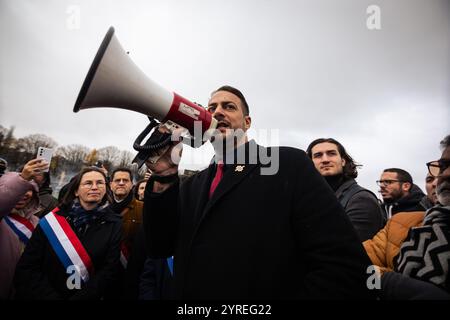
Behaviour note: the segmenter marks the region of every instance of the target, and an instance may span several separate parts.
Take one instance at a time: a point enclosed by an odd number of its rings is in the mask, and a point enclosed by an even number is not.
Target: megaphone
[[[116,37],[114,28],[110,27],[102,42],[85,79],[76,101],[73,111],[103,107],[125,109],[141,113],[165,123],[169,122],[173,128],[179,126],[187,129],[192,136],[194,135],[194,127],[200,125],[202,135],[209,130],[216,128],[217,122],[208,111],[176,93],[168,91],[149,78],[138,68],[125,51]],[[137,165],[141,166],[147,155],[141,155]],[[198,146],[202,144],[197,143],[192,146]]]

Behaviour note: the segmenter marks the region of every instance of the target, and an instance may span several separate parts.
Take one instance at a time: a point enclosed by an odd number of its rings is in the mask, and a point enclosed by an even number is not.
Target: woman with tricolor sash
[[[60,206],[42,218],[27,246],[17,266],[14,281],[17,299],[43,299],[84,300],[107,299],[108,295],[117,284],[120,261],[121,226],[121,218],[108,208],[108,196],[106,190],[106,177],[103,171],[95,167],[89,167],[81,170],[74,180],[62,201]]]
[[[39,210],[38,185],[33,181],[34,175],[48,168],[48,163],[38,159],[33,159],[28,162],[20,173],[16,172],[9,172],[3,175],[0,179],[0,300],[10,299],[13,295],[13,277],[17,263],[39,220],[35,215]]]

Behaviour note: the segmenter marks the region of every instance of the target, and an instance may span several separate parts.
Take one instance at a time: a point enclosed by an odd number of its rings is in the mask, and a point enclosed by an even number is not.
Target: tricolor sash
[[[7,224],[25,245],[27,244],[35,228],[33,224],[27,219],[17,214],[13,213],[3,218]]]
[[[85,283],[89,280],[89,276],[93,273],[93,264],[88,254],[75,233],[65,218],[54,213],[60,210],[58,209],[47,214],[41,219],[39,224],[47,237],[52,247],[65,268],[73,265],[79,270],[81,278]]]

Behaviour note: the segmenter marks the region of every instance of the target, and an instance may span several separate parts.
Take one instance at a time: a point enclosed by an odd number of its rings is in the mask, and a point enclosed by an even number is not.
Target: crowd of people
[[[263,147],[247,137],[246,132],[251,126],[250,108],[243,94],[232,86],[222,86],[211,94],[207,109],[219,123],[211,141],[216,153],[208,168],[182,180],[173,153],[177,150],[178,142],[174,142],[157,161],[146,161],[149,172],[145,179],[135,182],[133,171],[126,167],[115,168],[109,172],[104,167],[86,166],[54,198],[50,187],[49,164],[41,159],[32,159],[16,172],[8,172],[6,161],[0,158],[0,299],[98,300],[103,299],[137,300],[210,299],[376,299],[385,300],[450,299],[449,263],[450,259],[449,231],[450,213],[450,134],[439,143],[443,153],[439,159],[424,164],[426,193],[422,192],[408,172],[400,168],[381,169],[379,184],[382,201],[373,193],[357,183],[358,166],[342,143],[332,138],[319,138],[311,142],[306,151],[288,147]],[[272,174],[262,174],[262,168],[272,165],[259,156],[276,154],[277,170]],[[380,286],[368,286],[371,266]]]

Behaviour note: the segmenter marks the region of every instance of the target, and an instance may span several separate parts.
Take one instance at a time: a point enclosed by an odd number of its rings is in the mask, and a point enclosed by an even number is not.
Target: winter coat
[[[353,178],[344,182],[335,192],[336,196],[345,210],[345,211],[362,241],[372,238],[384,225],[384,218],[382,210],[375,195],[370,191],[359,186]]]
[[[408,234],[410,228],[422,225],[425,213],[424,211],[417,211],[415,212],[406,212],[398,213],[389,219],[385,227],[381,230],[371,239],[363,242],[364,247],[371,260],[374,265],[379,266],[382,272],[393,271],[394,267],[394,259],[398,254],[401,246]]]
[[[49,187],[46,188],[42,188],[39,190],[40,208],[39,212],[36,214],[39,218],[45,215],[57,207],[58,201],[52,194],[52,189]]]
[[[397,200],[396,202],[383,205],[387,219],[389,219],[396,214],[400,212],[406,212],[423,211],[427,210],[421,204],[421,200],[425,195],[419,187],[415,185],[413,185],[410,190],[408,195],[404,197]]]
[[[245,165],[227,163],[223,177],[209,200],[209,190],[217,169],[215,163],[180,184],[176,183],[164,192],[157,194],[152,192],[153,178],[147,183],[144,205],[144,225],[150,257],[163,258],[174,256],[174,280],[175,298],[190,299],[284,299],[305,298],[309,299],[328,298],[335,299],[356,298],[363,299],[372,296],[366,285],[369,260],[354,229],[332,190],[316,170],[312,162],[302,150],[284,147],[266,149],[251,141],[242,147],[249,151],[258,149],[258,155],[279,155],[272,163],[278,169],[264,175],[262,160],[251,159],[252,154],[248,155]]]
[[[34,227],[40,220],[34,215],[39,209],[39,205],[38,188],[34,181],[29,181],[25,180],[16,172],[10,172],[3,175],[0,179],[0,300],[11,298],[13,294],[12,287],[12,283],[15,269],[20,257],[24,250],[25,245],[6,222],[4,217],[9,215],[13,210],[16,204],[28,190],[33,190],[33,194],[32,199],[25,208],[16,212],[30,221]]]
[[[16,290],[16,298],[30,300],[42,299],[47,300],[92,300],[108,298],[112,288],[118,285],[118,279],[120,252],[121,229],[122,225],[120,217],[106,207],[104,214],[92,222],[82,231],[75,231],[78,238],[88,254],[93,264],[94,273],[90,274],[89,281],[79,288],[67,286],[70,276],[54,250],[40,225],[36,229],[17,265],[14,283]],[[70,208],[62,209],[56,214],[67,218]],[[69,223],[73,229],[69,218]]]

